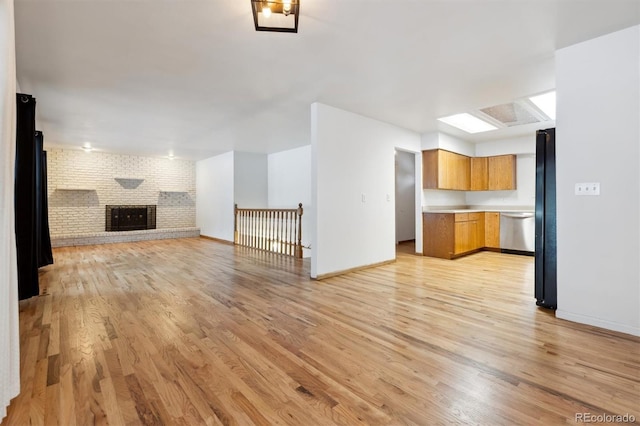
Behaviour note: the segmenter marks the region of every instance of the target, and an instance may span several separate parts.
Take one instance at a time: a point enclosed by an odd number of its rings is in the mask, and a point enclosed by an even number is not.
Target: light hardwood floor
[[[184,239],[55,249],[55,264],[41,269],[42,296],[20,303],[22,393],[12,403],[2,426],[34,424],[86,425],[95,424],[150,424],[181,425],[214,424],[366,425],[499,424],[547,425],[573,423],[576,413],[640,415],[640,338],[555,319],[554,314],[536,307],[532,296],[533,258],[485,252],[452,261],[410,255],[399,249],[398,262],[321,281],[309,280],[309,263],[200,239]]]

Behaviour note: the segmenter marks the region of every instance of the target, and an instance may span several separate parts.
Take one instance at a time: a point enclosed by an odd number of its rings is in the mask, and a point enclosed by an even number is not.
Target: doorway
[[[416,225],[416,157],[415,153],[397,150],[395,152],[395,216],[396,242],[398,251],[415,253]]]

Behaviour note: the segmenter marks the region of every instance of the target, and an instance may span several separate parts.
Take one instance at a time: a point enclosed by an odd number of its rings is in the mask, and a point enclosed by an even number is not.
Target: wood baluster
[[[272,246],[272,252],[276,253],[277,251],[277,244],[278,224],[278,219],[279,213],[276,211],[274,211],[274,232]]]
[[[258,210],[257,212],[256,210],[256,235],[255,248],[260,249],[261,249],[262,243],[262,232],[261,232],[263,221],[263,212],[262,210]]]
[[[302,258],[302,245],[301,241],[302,227],[302,220],[303,210],[302,203],[299,203],[298,210],[297,209],[298,223],[298,229],[297,242],[295,256],[297,258]]]
[[[252,234],[251,247],[256,247],[257,245],[257,222],[258,212],[254,211],[252,213]]]
[[[267,245],[266,238],[266,227],[268,222],[267,219],[267,212],[263,210],[261,217],[261,240],[260,249],[265,250]]]
[[[276,240],[277,238],[277,252],[281,254],[281,245],[282,241],[281,234],[282,216],[282,212],[278,211],[277,216],[277,235]]]
[[[275,238],[277,221],[276,220],[276,212],[272,210],[271,215],[271,231],[270,246],[270,250],[271,252],[275,252],[274,248],[274,244]]]
[[[247,240],[247,212],[245,211],[243,211],[243,220],[242,239],[242,245],[245,246],[246,246]]]
[[[276,224],[275,222],[276,232],[275,241],[274,252],[280,253],[280,222],[281,218],[279,217],[281,216],[280,211],[276,212]]]
[[[264,241],[264,245],[263,249],[265,250],[269,250],[269,233],[270,217],[270,213],[269,211],[265,211],[265,222]]]
[[[268,248],[268,233],[269,217],[269,213],[266,209],[263,213],[262,233],[262,240],[261,249],[263,250],[267,250]]]
[[[287,240],[288,220],[288,211],[284,211],[283,214],[283,226],[281,239],[282,243],[281,246],[282,250],[281,253],[286,255],[287,253],[287,243],[286,238]]]
[[[238,245],[242,245],[242,240],[243,220],[243,211],[239,209],[238,212]]]
[[[266,242],[265,241],[265,231],[264,231],[267,220],[266,215],[266,211],[261,211],[260,214],[259,236],[259,242],[258,247],[260,250],[264,250]]]
[[[289,255],[291,254],[290,247],[290,236],[291,222],[290,224],[291,219],[291,215],[289,211],[287,211],[286,214],[286,227],[285,234],[286,246],[286,250],[285,254]]]
[[[242,229],[244,217],[244,212],[236,207],[236,212],[238,219],[238,235],[236,243],[237,244],[241,246],[242,244]]]
[[[276,252],[276,245],[277,235],[276,237],[277,231],[277,212],[273,210],[272,215],[272,235],[270,249],[271,252]]]
[[[292,257],[295,253],[295,227],[296,215],[294,210],[292,213],[291,211],[291,226],[289,239],[290,249],[290,254]]]
[[[268,244],[269,244],[268,250],[272,252],[272,245],[274,231],[273,228],[274,219],[273,221],[274,216],[274,212],[270,211],[269,212],[269,240]]]
[[[276,252],[280,253],[280,243],[281,239],[280,236],[281,228],[280,230],[281,220],[281,212],[277,211],[279,212],[276,212],[276,239],[275,248],[274,246]]]
[[[238,208],[237,204],[238,203],[234,204],[234,244],[238,244]]]
[[[289,256],[293,255],[293,248],[291,244],[291,243],[293,236],[291,235],[293,230],[293,213],[289,211],[289,233],[287,237],[287,247],[289,248],[289,252],[287,253]]]
[[[294,249],[294,257],[297,252],[298,248],[296,243],[298,239],[298,228],[299,218],[296,212],[295,224],[294,239],[292,243],[293,243]]]

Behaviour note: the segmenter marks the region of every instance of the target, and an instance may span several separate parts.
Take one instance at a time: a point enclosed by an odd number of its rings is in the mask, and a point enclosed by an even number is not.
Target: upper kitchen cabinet
[[[488,182],[488,157],[472,157],[470,160],[470,190],[475,191],[485,191],[489,189]]]
[[[430,189],[467,190],[470,190],[470,158],[466,156],[459,154],[439,149],[423,151],[423,189]]]
[[[501,155],[497,156],[488,157],[488,190],[516,190],[516,155]]]

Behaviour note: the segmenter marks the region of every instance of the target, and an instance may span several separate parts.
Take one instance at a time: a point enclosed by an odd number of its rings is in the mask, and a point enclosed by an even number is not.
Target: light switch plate
[[[593,182],[591,183],[575,183],[575,195],[583,195],[596,196],[600,195],[600,182]]]

